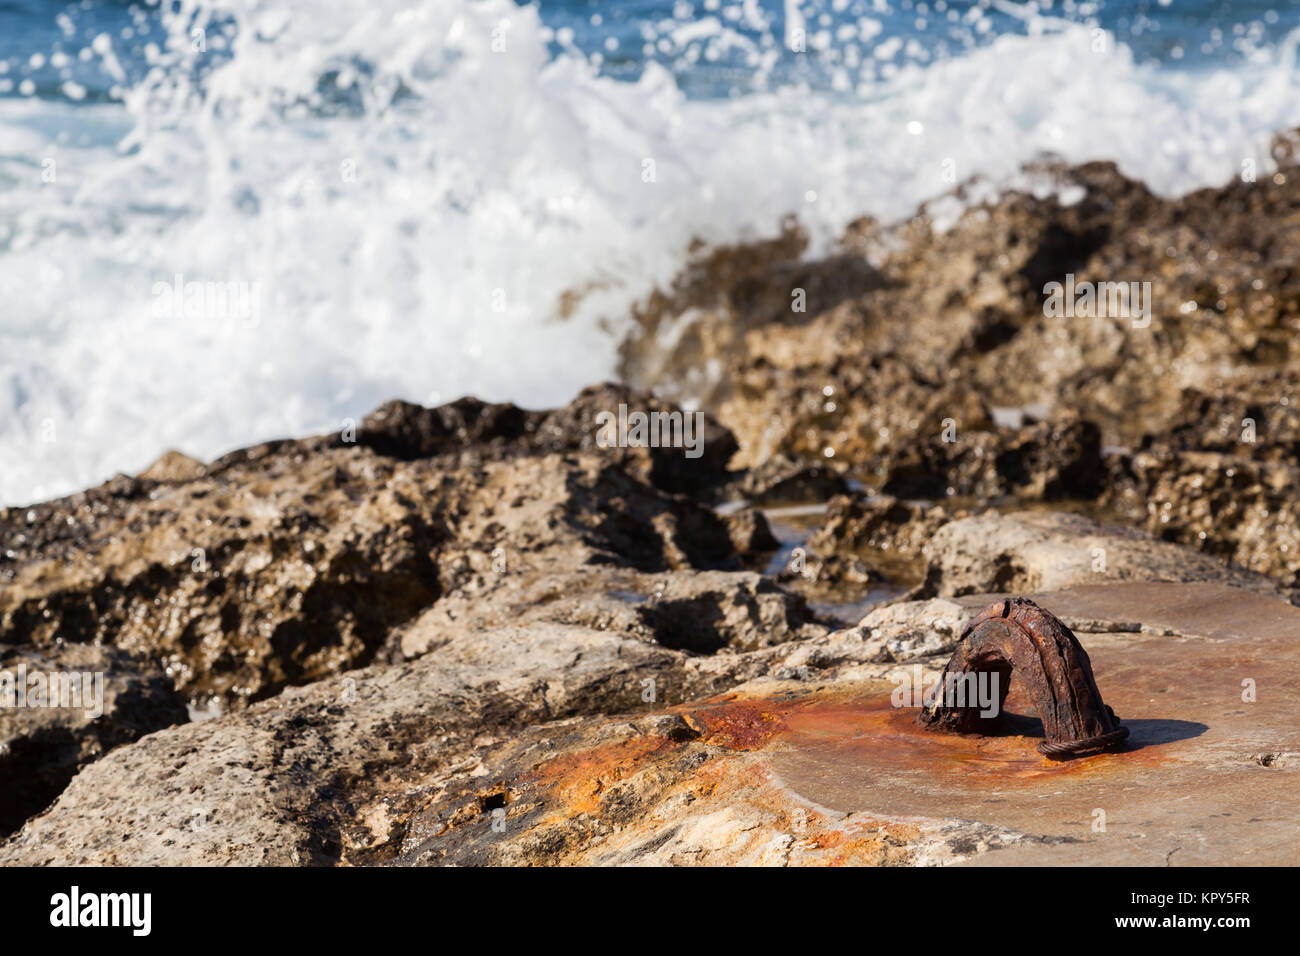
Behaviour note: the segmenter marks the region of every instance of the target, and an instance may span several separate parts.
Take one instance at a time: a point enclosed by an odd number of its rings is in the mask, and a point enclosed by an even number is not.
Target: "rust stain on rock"
[[[933,775],[965,778],[974,785],[982,778],[992,786],[1062,777],[1075,777],[1105,773],[1122,759],[1152,766],[1163,759],[1157,747],[1124,754],[1101,754],[1086,760],[1063,762],[1047,759],[1033,748],[1040,736],[1033,733],[1034,720],[1014,715],[1011,720],[1023,726],[1026,733],[1017,733],[1013,725],[996,736],[973,734],[935,734],[915,725],[915,708],[896,708],[887,693],[852,702],[814,702],[791,713],[786,719],[788,733],[784,741],[796,749],[812,748],[831,753],[845,761],[897,772],[918,771]]]
[[[551,799],[565,806],[573,813],[601,814],[602,799],[609,789],[652,762],[656,756],[679,747],[680,743],[662,735],[645,735],[586,750],[568,753],[546,762],[519,778],[518,784],[531,790],[551,787]]]
[[[733,750],[746,751],[761,749],[774,737],[786,732],[788,728],[784,717],[790,709],[788,704],[778,705],[774,702],[756,700],[749,702],[729,702],[683,712],[682,717],[700,736],[703,741]]]

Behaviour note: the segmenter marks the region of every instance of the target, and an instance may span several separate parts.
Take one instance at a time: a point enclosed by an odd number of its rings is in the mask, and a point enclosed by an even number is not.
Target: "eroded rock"
[[[837,559],[861,559],[894,580],[918,583],[924,578],[925,566],[924,547],[942,525],[967,512],[925,502],[901,500],[893,496],[857,493],[835,497],[829,501],[824,521],[808,542],[809,549],[827,565],[827,571],[834,574]]]
[[[572,574],[510,574],[481,578],[481,587],[467,587],[448,595],[410,624],[394,632],[394,649],[407,659],[424,654],[467,630],[542,621],[581,626],[624,635],[668,648],[699,654],[749,650],[826,634],[830,628],[818,620],[802,598],[754,572],[678,571],[651,574],[609,569]]]
[[[1120,460],[1105,504],[1137,525],[1162,538],[1183,542],[1222,559],[1271,577],[1283,587],[1293,590],[1300,586],[1300,515],[1297,510],[1300,470],[1292,463],[1259,460],[1216,452],[1175,452],[1155,447]]]
[[[1300,203],[1300,185],[1291,151],[1278,153],[1283,175],[1256,183],[1232,182],[1167,201],[1105,164],[1042,164],[1025,172],[1039,189],[998,194],[969,183],[899,225],[856,222],[827,257],[807,262],[797,231],[751,248],[701,252],[672,289],[651,297],[638,313],[646,334],[626,347],[625,372],[632,381],[659,382],[708,402],[741,441],[736,466],[759,464],[777,453],[822,462],[828,449],[837,461],[869,478],[866,462],[936,437],[950,419],[962,435],[989,431],[992,407],[1042,407],[1049,421],[1071,412],[1099,425],[1103,444],[1136,447],[1144,435],[1164,435],[1188,421],[1182,390],[1227,378],[1227,393],[1255,394],[1238,381],[1294,361],[1300,318],[1300,288],[1293,267],[1297,241],[1287,225]],[[1088,317],[1045,310],[1046,284],[1071,275],[1079,282],[1150,281],[1149,314]],[[1263,418],[1279,421],[1280,383],[1264,380],[1258,390]],[[655,349],[661,331],[687,329],[666,357]],[[1235,417],[1253,406],[1229,399],[1221,411]],[[791,306],[796,289],[805,292],[802,313]]]
[[[572,572],[593,565],[650,571],[737,566],[736,547],[765,545],[762,520],[720,517],[703,504],[661,489],[707,486],[725,465],[735,442],[714,424],[702,459],[686,459],[681,448],[596,448],[588,407],[637,398],[626,390],[596,388],[561,412],[533,413],[466,400],[436,410],[391,402],[362,423],[355,445],[341,436],[268,443],[227,455],[183,480],[118,479],[70,498],[0,512],[6,559],[0,566],[0,639],[49,646],[57,641],[103,642],[162,659],[185,695],[237,704],[370,662],[396,628],[495,568]]]
[[[882,488],[886,493],[915,498],[941,498],[954,495],[986,499],[1010,496],[1036,500],[1093,499],[1103,490],[1105,473],[1101,452],[1101,432],[1094,423],[1067,418],[1062,421],[1040,422],[1015,431],[953,431],[951,440],[941,433],[886,457],[877,468],[886,476]]]

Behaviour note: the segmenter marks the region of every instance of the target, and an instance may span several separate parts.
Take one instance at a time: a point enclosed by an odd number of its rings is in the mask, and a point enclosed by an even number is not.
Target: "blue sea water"
[[[0,504],[34,501],[144,466],[169,446],[206,458],[265,437],[336,428],[393,395],[431,403],[470,393],[532,405],[563,403],[582,385],[612,376],[630,305],[680,269],[691,241],[726,242],[769,235],[793,212],[822,249],[856,216],[902,219],[962,181],[1025,187],[1024,164],[1049,153],[1073,162],[1106,158],[1166,196],[1225,181],[1250,162],[1267,171],[1271,136],[1300,124],[1300,3],[1252,0],[552,0],[522,6],[505,0],[177,0],[163,2],[0,0]],[[257,313],[212,300],[196,311],[169,307],[168,290],[189,283],[238,285]]]
[[[544,0],[533,4],[548,32],[549,55],[578,54],[597,64],[601,75],[633,82],[651,61],[668,69],[681,89],[696,97],[734,96],[776,84],[833,88],[837,74],[857,57],[866,58],[896,37],[904,44],[891,63],[928,62],[961,54],[1007,34],[1026,34],[1038,16],[1106,31],[1131,50],[1136,60],[1190,69],[1231,67],[1300,26],[1300,3],[1263,0],[1097,0],[1090,2],[995,3],[972,0],[848,0],[807,3],[767,0],[733,3],[720,0]],[[80,56],[100,34],[113,38],[115,53],[131,83],[147,71],[146,46],[164,41],[163,4],[96,0],[6,0],[0,4],[0,59],[10,80],[3,95],[20,96],[19,84],[30,80],[32,96],[63,99],[68,82],[85,89],[92,100],[110,98],[118,79],[93,55]],[[781,42],[794,21],[811,40],[801,54]],[[318,15],[347,17],[347,9],[321,3]]]

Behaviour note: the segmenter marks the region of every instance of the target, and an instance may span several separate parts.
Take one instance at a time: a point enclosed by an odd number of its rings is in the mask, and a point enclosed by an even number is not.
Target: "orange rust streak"
[[[886,770],[922,770],[933,776],[950,778],[955,785],[989,782],[1002,786],[1031,785],[1041,780],[1097,774],[1120,765],[1155,765],[1167,758],[1158,746],[1064,762],[1045,759],[1033,749],[1039,738],[1014,734],[987,736],[936,733],[915,725],[916,708],[894,708],[887,692],[851,699],[814,693],[801,697],[739,699],[735,694],[673,708],[700,736],[700,742],[739,752],[760,750],[778,739],[795,747],[834,752],[848,762]],[[647,735],[558,756],[518,779],[520,784],[554,788],[555,798],[572,813],[600,814],[602,797],[610,787],[653,764],[655,757],[678,750],[686,744],[660,735]],[[701,767],[695,778],[702,783],[709,780],[709,770]],[[765,772],[758,766],[749,769],[760,775]]]
[[[647,735],[556,757],[519,778],[520,785],[552,786],[560,802],[571,808],[574,813],[598,813],[600,806],[599,796],[609,784],[615,783],[636,772],[648,757],[677,748],[681,745],[662,735]]]
[[[1155,765],[1166,759],[1158,747],[1149,747],[1130,752],[1109,753],[1072,761],[1052,761],[1038,754],[1034,748],[1040,738],[1013,734],[994,736],[937,733],[915,725],[915,708],[893,708],[888,696],[881,695],[853,703],[812,704],[788,715],[785,720],[789,732],[785,739],[799,748],[812,746],[841,752],[847,760],[860,753],[862,764],[884,769],[899,770],[913,769],[957,777],[994,777],[999,784],[1029,783],[1047,777],[1076,776],[1100,773],[1117,766]]]
[[[741,751],[760,749],[775,736],[786,732],[788,727],[781,712],[775,708],[769,709],[759,706],[762,702],[726,703],[693,711],[683,715],[687,723],[700,734],[705,742]]]

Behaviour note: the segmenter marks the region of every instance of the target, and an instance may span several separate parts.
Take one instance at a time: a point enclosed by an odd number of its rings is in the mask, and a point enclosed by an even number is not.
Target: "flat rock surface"
[[[1074,761],[1050,762],[1033,749],[1042,726],[1035,719],[1000,737],[932,734],[914,725],[914,710],[891,707],[890,684],[852,704],[816,709],[786,719],[791,730],[771,756],[771,768],[794,794],[834,812],[870,812],[890,817],[954,817],[1062,840],[1019,844],[977,859],[992,864],[1290,864],[1300,855],[1300,797],[1296,791],[1300,761],[1300,653],[1300,608],[1216,584],[1141,584],[1087,586],[1032,597],[1059,616],[1117,626],[1119,631],[1078,634],[1090,655],[1099,690],[1132,733],[1122,751]],[[1006,710],[1032,718],[1032,705],[1018,696],[1015,677]],[[1245,681],[1254,681],[1255,701],[1243,700]],[[971,607],[984,605],[994,596],[962,598]],[[1136,623],[1147,633],[1125,632]]]
[[[1171,542],[1159,540],[1143,530],[1114,525],[1103,525],[1081,515],[1061,512],[1022,511],[1005,514],[993,512],[951,521],[938,528],[924,548],[928,559],[926,590],[942,596],[993,592],[1055,591],[1071,586],[1116,581],[1217,582],[1268,594],[1278,594],[1278,585],[1263,575]]]
[[[1079,629],[1103,696],[1133,733],[1122,751],[1060,764],[1040,757],[1034,748],[1042,728],[1012,682],[1005,734],[986,738],[920,731],[911,710],[891,707],[892,682],[905,670],[938,673],[964,620],[995,595],[915,602],[879,609],[854,628],[749,651],[696,655],[590,628],[552,622],[466,633],[408,663],[351,672],[210,721],[171,728],[110,753],[78,774],[57,802],[0,847],[4,863],[470,865],[486,864],[941,865],[966,862],[1291,863],[1299,851],[1295,767],[1300,766],[1298,609],[1275,599],[1216,584],[1119,583],[1033,595]],[[1245,680],[1255,681],[1256,701],[1242,699]]]
[[[1300,643],[1300,609],[1283,601],[1222,584],[1203,582],[1176,583],[1160,582],[1137,582],[1118,585],[1083,585],[1057,591],[1035,593],[1027,596],[1050,609],[1059,617],[1086,630],[1162,629],[1179,635],[1238,640],[1249,637],[1275,639],[1283,642],[1278,652],[1294,656]],[[954,599],[955,604],[980,609],[1006,595],[983,594]]]

